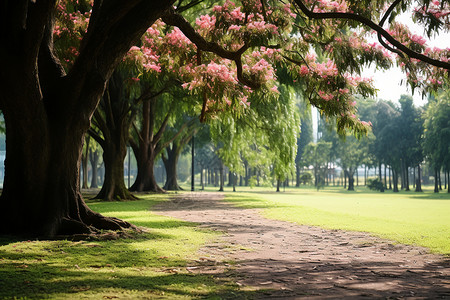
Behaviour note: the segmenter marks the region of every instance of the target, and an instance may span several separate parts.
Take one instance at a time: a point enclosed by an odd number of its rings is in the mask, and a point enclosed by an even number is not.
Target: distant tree
[[[438,184],[439,172],[443,169],[448,175],[450,168],[450,99],[448,89],[441,92],[435,100],[429,102],[424,115],[424,137],[423,144],[424,152],[434,171],[435,175],[435,192],[439,192]]]
[[[314,184],[316,188],[320,188],[325,183],[325,179],[327,174],[329,158],[330,153],[332,144],[329,142],[320,141],[316,143],[311,143],[306,146],[303,155],[305,163],[309,166],[312,166],[314,171]]]
[[[306,145],[313,141],[313,127],[311,111],[311,107],[303,102],[299,102],[297,105],[300,115],[300,133],[297,139],[297,153],[295,161],[296,165],[296,186],[299,187],[301,182],[305,182],[301,178],[300,172],[303,166],[304,166],[303,161],[303,155]]]
[[[163,187],[164,190],[182,190],[178,183],[177,166],[178,160],[181,154],[196,133],[200,126],[197,118],[188,117],[188,119],[191,119],[188,126],[179,134],[177,138],[173,139],[172,142],[165,147],[165,151],[162,151],[161,155],[164,165],[166,172],[166,181]],[[179,118],[173,128],[168,128],[165,135],[170,138],[176,135],[179,129],[176,127],[182,127],[186,121],[186,117],[182,118]]]
[[[88,132],[103,149],[103,159],[105,170],[104,181],[101,189],[95,198],[110,201],[137,199],[128,190],[125,185],[124,178],[124,162],[127,152],[127,148],[131,126],[139,107],[139,103],[147,99],[143,99],[152,95],[148,93],[140,97],[131,92],[132,88],[126,85],[134,85],[133,80],[117,69],[109,80],[108,85],[97,109],[94,114],[92,122],[93,125]]]
[[[402,175],[403,186],[407,192],[409,189],[409,168],[417,166],[423,161],[422,147],[423,123],[420,110],[414,106],[412,96],[402,95],[399,100],[400,106],[399,110],[400,114],[397,121],[397,129],[399,132],[399,140],[396,141],[400,146],[400,150],[402,154],[400,158],[402,165]],[[420,181],[419,183],[419,189],[420,191]]]
[[[354,188],[354,175],[360,165],[362,164],[369,154],[369,138],[373,138],[373,134],[369,137],[365,137],[361,139],[357,139],[354,135],[349,134],[345,138],[340,140],[337,148],[338,158],[337,162],[342,168],[348,178],[348,190],[353,192]]]

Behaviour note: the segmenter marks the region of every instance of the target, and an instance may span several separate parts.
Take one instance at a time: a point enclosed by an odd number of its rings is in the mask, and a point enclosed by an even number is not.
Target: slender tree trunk
[[[347,171],[344,171],[344,189],[348,188],[347,187]]]
[[[392,190],[392,179],[391,181],[392,175],[391,175],[392,173],[392,169],[393,168],[389,167],[389,190]]]
[[[354,191],[354,171],[352,172],[348,171],[350,172],[347,172],[348,176],[348,191]]]
[[[401,190],[406,189],[406,164],[402,159],[401,162]]]
[[[295,186],[298,187],[300,187],[300,168],[299,163],[296,163],[296,182]]]
[[[416,186],[415,191],[418,192],[422,192],[421,183],[421,168],[419,163],[418,167],[417,178],[416,182]]]
[[[356,180],[357,184],[355,185],[359,186],[359,179],[358,168],[356,168]]]
[[[222,162],[220,162],[219,177],[220,175],[220,186],[219,191],[224,191],[224,167]]]
[[[88,189],[88,158],[89,152],[90,136],[87,136],[86,139],[86,147],[85,151],[82,155],[82,168],[83,172],[82,181],[82,188],[84,189]]]
[[[91,188],[98,188],[98,159],[99,159],[97,151],[91,151],[90,156],[90,160],[92,171],[91,184]]]
[[[450,193],[450,182],[448,182],[447,185],[447,192]],[[450,171],[447,171],[447,178],[449,181]]]
[[[435,168],[435,181],[434,179],[435,183],[434,192],[437,193],[439,193],[438,178],[438,170],[439,169]]]
[[[393,177],[393,191],[395,192],[399,192],[398,185],[398,171],[394,168],[392,169]]]
[[[364,186],[367,186],[367,167],[365,164],[364,169]]]
[[[247,186],[249,186],[249,179],[251,172],[250,168],[249,168],[247,163],[244,164],[245,172],[244,185]]]
[[[405,163],[405,191],[410,191],[409,184],[409,168]]]
[[[382,183],[381,187],[382,185],[382,187],[380,191],[380,192],[384,192],[384,188],[382,174],[382,169],[381,165],[382,166],[381,162],[379,162],[379,179],[380,183]]]
[[[201,186],[201,190],[204,190],[204,173],[203,175],[204,169],[202,168],[200,168],[200,178]]]
[[[387,185],[387,167],[385,163],[384,166],[384,189],[386,190],[388,188]]]
[[[441,170],[438,170],[438,174],[439,186],[439,190],[442,191],[442,187],[441,176]]]

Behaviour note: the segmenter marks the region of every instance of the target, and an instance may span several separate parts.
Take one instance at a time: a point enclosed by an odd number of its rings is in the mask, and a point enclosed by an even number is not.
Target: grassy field
[[[137,299],[168,299],[217,298],[221,295],[234,296],[239,288],[231,282],[218,281],[211,276],[195,275],[189,272],[188,266],[195,265],[195,261],[198,257],[197,249],[217,236],[211,231],[197,229],[194,224],[156,215],[149,211],[150,207],[168,196],[146,196],[144,200],[130,202],[100,203],[89,203],[93,209],[107,215],[118,217],[147,228],[149,232],[135,239],[123,239],[111,241],[82,241],[78,242],[64,241],[13,241],[6,239],[0,240],[0,299]]]
[[[135,238],[106,241],[22,241],[0,238],[0,299],[199,299],[243,298],[253,295],[253,291],[240,291],[238,286],[226,274],[220,278],[207,275],[197,275],[190,272],[190,266],[195,266],[199,258],[198,249],[218,237],[216,232],[196,228],[195,224],[156,215],[150,212],[151,207],[160,201],[165,201],[169,195],[145,195],[141,201],[102,203],[98,202],[88,202],[93,209],[106,215],[118,217],[146,228],[148,232]],[[305,188],[299,189],[287,188],[285,192],[275,193],[273,188],[250,189],[238,187],[238,192],[234,193],[226,188],[227,200],[244,208],[260,208],[266,217],[322,227],[370,232],[377,235],[404,243],[421,245],[439,253],[450,254],[450,195],[445,193],[435,194],[429,190],[424,193],[404,192],[397,194],[391,192],[377,193],[360,188],[355,192],[348,192],[340,188],[327,188],[321,191]],[[208,188],[211,192],[217,188]]]
[[[394,193],[390,190],[383,193],[373,192],[361,187],[355,192],[349,192],[341,188],[328,187],[323,190],[286,188],[285,192],[275,193],[272,188],[265,191],[239,188],[237,193],[227,193],[227,199],[236,205],[248,208],[261,208],[265,217],[304,224],[320,226],[326,228],[369,232],[381,237],[391,239],[401,243],[412,244],[427,247],[433,252],[450,255],[450,195],[444,192],[435,195],[429,187],[424,193],[406,192]]]

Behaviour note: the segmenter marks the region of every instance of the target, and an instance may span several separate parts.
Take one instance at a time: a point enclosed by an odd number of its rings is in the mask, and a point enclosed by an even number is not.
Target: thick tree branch
[[[242,47],[236,51],[230,51],[225,49],[216,43],[207,41],[198,33],[195,30],[187,20],[182,16],[178,14],[172,9],[169,9],[162,17],[162,19],[166,24],[178,27],[189,40],[197,46],[200,50],[208,52],[214,53],[223,58],[231,60],[235,62],[237,67],[237,76],[239,81],[245,85],[253,89],[257,89],[260,88],[261,84],[257,82],[254,82],[246,78],[242,72],[242,68],[241,55],[250,47],[245,43]]]
[[[320,13],[316,13],[308,9],[301,0],[294,0],[294,1],[303,13],[310,18],[317,19],[344,19],[353,20],[363,24],[369,27],[374,30],[378,33],[382,35],[387,41],[404,53],[410,57],[417,59],[434,66],[450,70],[450,63],[444,62],[439,60],[433,59],[422,54],[416,52],[410,49],[398,41],[384,29],[369,19],[359,15],[351,13],[334,12]]]
[[[402,0],[397,0],[395,1],[394,1],[385,13],[379,24],[380,27],[383,27],[384,23],[394,9]],[[392,47],[383,41],[381,34],[378,31],[377,33],[378,40],[382,46],[386,48],[392,52],[396,53],[401,57],[403,58],[404,56],[402,52]]]
[[[23,44],[23,50],[28,52],[25,58],[28,60],[24,63],[28,66],[34,66],[37,57],[39,53],[39,50],[44,33],[45,30],[53,16],[56,5],[57,0],[42,0],[34,2],[29,1],[28,7],[28,11],[26,19],[25,32]]]
[[[133,129],[134,129],[136,134],[137,134],[139,141],[143,143],[144,141],[144,140],[141,134],[140,133],[140,132],[135,123],[134,122],[132,123]],[[132,141],[132,139],[129,140]]]
[[[158,131],[153,138],[152,142],[155,144],[159,142],[162,137],[163,134],[165,130],[172,112],[171,108],[168,113],[166,115]]]
[[[88,131],[88,133],[102,148],[106,145],[103,143],[105,143],[104,139],[92,128],[91,127]]]
[[[184,130],[188,125],[189,123],[193,121],[194,120],[190,120],[190,121],[185,122],[174,136],[163,144],[161,145],[161,149],[163,149],[165,148],[177,138]]]

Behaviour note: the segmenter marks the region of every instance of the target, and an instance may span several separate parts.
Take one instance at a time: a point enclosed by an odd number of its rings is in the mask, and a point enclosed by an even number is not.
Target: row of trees
[[[434,96],[430,96],[428,104],[423,107],[415,107],[411,96],[402,95],[397,105],[387,101],[363,100],[359,101],[359,114],[373,123],[373,130],[368,136],[358,139],[353,135],[348,134],[344,137],[339,137],[331,126],[319,126],[321,137],[318,143],[308,145],[303,157],[303,166],[313,165],[315,173],[320,172],[327,172],[330,164],[337,165],[341,167],[348,181],[348,189],[353,190],[353,177],[358,167],[377,168],[380,185],[377,187],[382,191],[387,188],[386,173],[392,174],[393,191],[398,193],[399,187],[409,192],[411,183],[410,173],[414,173],[416,191],[422,191],[421,186],[422,164],[428,164],[433,171],[435,180],[435,192],[439,191],[438,186],[442,172],[448,177],[450,150],[450,125],[449,110],[450,100],[446,90],[442,90]],[[322,151],[314,151],[318,147],[322,147]]]
[[[373,62],[386,69],[393,63],[385,48],[394,53],[398,64],[408,72],[408,82],[426,91],[434,89],[447,80],[448,50],[430,49],[405,27],[392,22],[397,14],[408,9],[406,3],[382,1],[322,1],[316,2],[296,0],[291,3],[280,1],[241,1],[240,6],[228,1],[215,6],[208,1],[118,1],[114,0],[76,1],[41,0],[37,1],[6,1],[1,6],[0,81],[4,92],[0,94],[0,107],[5,117],[6,131],[6,155],[4,189],[1,198],[0,228],[7,233],[52,236],[60,234],[91,233],[101,229],[120,229],[132,225],[117,219],[104,217],[88,208],[82,198],[78,179],[86,132],[104,148],[104,162],[111,161],[109,170],[123,169],[123,162],[114,167],[112,161],[118,157],[123,159],[126,142],[132,143],[141,171],[132,190],[145,190],[155,186],[149,173],[156,156],[181,135],[179,129],[189,127],[193,115],[202,121],[217,120],[217,136],[223,135],[224,149],[233,149],[236,138],[246,139],[244,134],[233,135],[231,139],[224,138],[243,126],[248,118],[256,128],[249,136],[261,153],[267,150],[263,145],[275,145],[270,149],[278,154],[275,166],[281,180],[295,151],[287,151],[277,140],[279,136],[259,136],[257,128],[289,126],[280,119],[279,124],[266,123],[265,118],[281,113],[289,118],[291,113],[283,101],[284,89],[294,88],[326,115],[337,118],[338,129],[352,128],[357,132],[366,132],[370,127],[354,118],[353,94],[369,95],[375,92],[370,83],[356,76],[364,65]],[[428,36],[448,25],[447,2],[422,0],[417,3],[414,20],[426,25]],[[112,174],[108,189],[102,187],[101,197],[129,196],[123,188],[123,178],[116,183]],[[360,30],[361,23],[377,32],[382,46],[370,45],[364,40],[367,33]],[[184,104],[189,109],[183,126],[175,126],[181,118],[171,118],[177,110],[184,111]],[[222,158],[237,172],[237,155],[228,156]],[[169,127],[179,128],[172,137],[163,137]],[[391,22],[389,32],[382,27],[387,21]],[[127,130],[131,130],[134,144],[130,140]],[[198,18],[199,9],[205,12]]]

